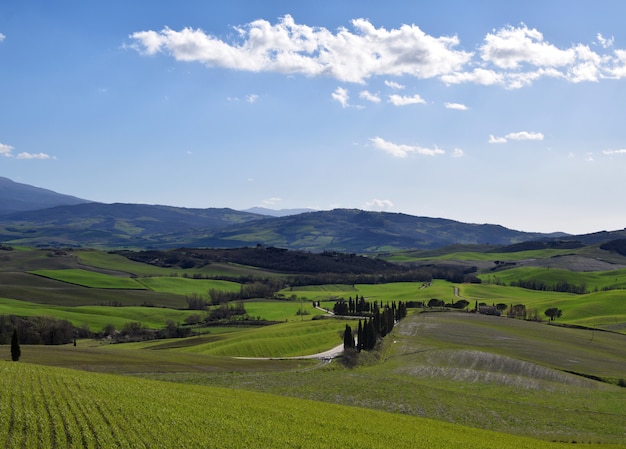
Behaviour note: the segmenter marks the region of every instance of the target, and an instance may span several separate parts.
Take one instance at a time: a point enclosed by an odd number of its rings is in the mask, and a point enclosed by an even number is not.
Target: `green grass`
[[[200,386],[182,385],[39,366],[21,363],[0,362],[0,371],[5,384],[12,386],[0,398],[0,440],[6,448],[63,447],[141,448],[160,447],[281,448],[286,447],[313,448],[341,447],[346,448],[447,448],[451,447],[478,448],[558,448],[567,446],[413,417],[258,393]]]
[[[256,328],[243,329],[238,332],[189,338],[186,344],[177,344],[176,351],[190,352],[216,356],[239,357],[290,357],[308,355],[328,350],[343,343],[342,332],[345,328],[345,321],[333,319],[300,322],[291,322]],[[159,342],[147,342],[144,347],[154,348],[159,346]],[[119,346],[122,350],[125,346]]]
[[[86,323],[91,331],[97,332],[103,329],[107,324],[113,324],[116,329],[121,329],[125,323],[138,321],[151,328],[163,328],[169,319],[182,323],[186,317],[195,312],[188,310],[176,310],[154,307],[141,307],[75,306],[44,305],[35,303],[4,298],[0,298],[0,314],[13,315],[24,317],[41,316],[47,316],[67,320],[79,328]]]
[[[616,289],[626,289],[626,269],[615,270],[611,271],[587,272],[574,272],[567,270],[550,268],[530,267],[519,267],[497,272],[492,274],[484,274],[480,276],[485,282],[493,282],[497,281],[508,285],[513,281],[522,280],[535,280],[542,281],[548,285],[556,285],[557,281],[566,282],[573,285],[585,285],[588,291],[600,290],[605,288]]]
[[[32,274],[60,281],[91,288],[118,289],[144,289],[147,288],[136,281],[138,280],[128,277],[118,277],[86,270],[78,269],[65,269],[63,270],[37,270],[31,271]]]
[[[252,317],[260,317],[265,320],[274,321],[297,321],[310,320],[315,316],[320,315],[324,315],[324,313],[312,307],[311,302],[307,301],[303,302],[299,301],[281,300],[248,300],[243,302],[247,313]],[[300,315],[296,314],[301,310],[309,315]]]
[[[404,282],[381,284],[367,284],[345,285],[337,284],[296,287],[292,289],[286,289],[279,292],[287,296],[295,294],[297,299],[304,299],[320,301],[334,301],[340,298],[347,300],[350,296],[354,299],[356,295],[363,296],[368,300],[386,301],[421,301],[433,298],[442,299],[447,302],[454,302],[454,284],[437,280],[431,283],[413,282]]]
[[[578,295],[565,293],[537,291],[519,288],[485,284],[481,285],[473,284],[464,284],[459,287],[460,295],[470,301],[470,306],[475,302],[514,304],[525,304],[528,309],[537,309],[541,319],[549,319],[543,314],[546,309],[552,307],[560,308],[563,312],[563,316],[556,321],[560,323],[577,324],[621,332],[626,332],[626,290],[601,291],[582,295]]]
[[[235,282],[218,280],[196,279],[177,277],[148,277],[144,278],[138,278],[137,282],[146,288],[157,292],[178,294],[181,295],[189,295],[196,294],[208,298],[208,293],[210,289],[232,292],[239,292],[241,288],[241,284]]]
[[[401,322],[386,339],[380,354],[363,354],[363,364],[349,371],[334,363],[325,369],[313,371],[258,373],[240,373],[236,375],[179,373],[145,376],[173,381],[257,391],[424,417],[475,427],[557,441],[593,443],[623,443],[626,414],[626,389],[563,372],[567,370],[613,379],[624,376],[626,369],[626,347],[623,335],[562,328],[536,323],[465,313],[443,313],[413,314]]]

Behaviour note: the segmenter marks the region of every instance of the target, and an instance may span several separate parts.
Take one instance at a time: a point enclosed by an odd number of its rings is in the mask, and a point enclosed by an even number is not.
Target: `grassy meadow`
[[[378,448],[388,446],[396,448],[446,448],[462,446],[466,448],[561,448],[569,445],[538,441],[531,438],[487,431],[417,417],[260,393],[204,386],[185,385],[91,373],[19,363],[0,362],[0,372],[9,390],[0,397],[0,440],[7,449],[47,447],[88,448],[212,447],[229,448],[253,447],[258,448],[294,447],[303,448]],[[587,447],[607,447],[595,445]]]
[[[253,299],[242,302],[249,316],[275,323],[267,326],[223,324],[197,329],[199,336],[117,344],[80,338],[76,346],[23,346],[20,363],[9,362],[9,346],[0,346],[0,372],[5,388],[0,396],[0,443],[9,448],[54,447],[300,447],[540,448],[587,447],[626,448],[626,389],[617,385],[626,381],[626,289],[626,271],[622,268],[604,271],[577,272],[553,268],[520,266],[509,270],[480,272],[483,284],[455,284],[442,280],[380,284],[330,284],[287,288],[278,292],[275,299]],[[89,250],[58,252],[22,248],[0,254],[0,314],[56,317],[97,332],[110,323],[119,329],[129,322],[140,322],[151,329],[163,328],[169,319],[181,324],[190,315],[207,313],[188,309],[186,297],[193,294],[208,300],[209,289],[240,292],[240,283],[206,278],[212,276],[280,276],[257,268],[217,262],[193,269],[161,268],[128,260],[118,254]],[[359,295],[370,301],[424,301],[436,298],[452,304],[462,298],[471,302],[518,304],[537,311],[543,322],[534,322],[455,311],[413,309],[373,351],[329,361],[300,358],[340,346],[346,322],[356,329],[356,320],[326,317],[310,303],[314,300],[331,309],[335,301]],[[566,257],[572,250],[546,250],[496,254],[459,248],[456,253],[402,253],[397,260],[478,261],[488,266],[495,260]],[[506,285],[520,278],[587,285],[588,294],[577,294],[530,290]],[[563,316],[551,324],[542,313],[549,307],[562,308]],[[574,252],[596,256],[592,248]]]

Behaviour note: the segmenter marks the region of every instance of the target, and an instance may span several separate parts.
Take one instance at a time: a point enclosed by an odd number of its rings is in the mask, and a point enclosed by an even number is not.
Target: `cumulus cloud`
[[[444,104],[445,108],[449,109],[458,110],[467,110],[468,108],[466,105],[458,103],[450,103],[448,102]]]
[[[246,100],[247,102],[252,104],[256,102],[259,98],[259,95],[255,94],[251,94],[246,96]]]
[[[544,135],[539,132],[532,132],[522,131],[520,132],[510,133],[505,136],[507,139],[514,140],[544,140]]]
[[[488,143],[493,144],[497,144],[506,143],[507,141],[508,140],[504,137],[495,137],[494,135],[490,135],[489,138]]]
[[[395,94],[389,95],[389,102],[396,106],[402,106],[414,104],[425,104],[426,102],[421,96],[417,94],[412,96],[402,96]]]
[[[6,37],[4,34],[0,33],[0,42],[2,42]]]
[[[370,139],[374,146],[376,148],[394,156],[400,158],[405,158],[410,154],[415,153],[420,155],[431,156],[445,154],[445,151],[436,147],[432,149],[419,146],[414,146],[389,142],[379,137],[375,137]]]
[[[131,47],[145,55],[152,55],[162,52],[170,55],[180,61],[199,62],[211,67],[219,67],[256,72],[265,71],[312,76],[329,76],[345,82],[361,83],[373,76],[397,76],[408,75],[423,79],[436,77],[446,73],[459,70],[471,59],[471,53],[455,49],[460,43],[456,36],[433,37],[425,33],[416,25],[403,25],[395,29],[377,28],[366,19],[351,20],[352,29],[340,28],[335,32],[322,27],[315,27],[296,23],[290,15],[284,15],[275,25],[265,20],[257,20],[236,28],[236,38],[232,41],[226,41],[197,29],[185,28],[177,32],[167,27],[159,31],[149,30],[136,32],[130,35]]]
[[[0,156],[8,157],[10,158],[14,157],[17,159],[56,159],[55,157],[45,153],[35,153],[21,152],[14,156],[13,153],[14,147],[10,145],[6,144],[0,143]]]
[[[337,101],[341,104],[344,109],[348,106],[349,95],[347,89],[340,87],[338,87],[331,95],[333,100]]]
[[[384,211],[393,208],[393,203],[389,200],[374,199],[365,203],[363,209],[367,210],[380,211]]]
[[[397,90],[401,90],[405,88],[405,86],[396,82],[387,80],[385,80],[384,83],[387,86],[393,89]]]
[[[614,37],[608,38],[604,38],[602,34],[598,33],[597,36],[597,41],[599,45],[606,49],[607,48],[612,47],[614,43]]]
[[[11,146],[6,144],[0,143],[0,155],[7,157],[11,157],[12,155],[12,150],[13,152],[14,147]]]
[[[534,132],[523,131],[519,132],[510,133],[503,137],[497,137],[490,134],[488,142],[493,144],[497,144],[506,143],[510,140],[544,140],[544,135],[539,132]]]
[[[456,148],[455,148],[453,152],[453,153],[452,157],[456,158],[460,158],[464,156],[464,153],[462,149]]]
[[[273,24],[262,18],[234,28],[233,38],[224,39],[199,29],[186,28],[138,31],[130,35],[131,43],[127,46],[145,55],[166,54],[179,61],[203,63],[207,66],[254,72],[272,72],[310,76],[326,76],[345,82],[362,84],[374,76],[395,77],[408,76],[420,79],[437,78],[447,84],[472,83],[484,85],[499,85],[509,89],[519,89],[545,77],[566,80],[572,82],[595,82],[607,78],[626,78],[626,49],[613,49],[614,40],[597,33],[593,51],[588,44],[576,43],[560,47],[549,42],[540,31],[522,24],[495,29],[485,34],[481,44],[468,43],[465,48],[478,48],[474,53],[460,50],[460,39],[456,36],[434,36],[427,34],[416,25],[403,25],[389,29],[377,27],[368,20],[361,18],[352,20],[349,28],[341,27],[336,30],[296,23],[290,15],[285,15]],[[405,86],[386,79],[385,85],[393,89],[401,89]]]
[[[617,155],[626,155],[626,149],[619,149],[617,150],[604,150],[603,153],[605,155],[610,155],[608,156]],[[0,153],[1,155],[1,151]]]
[[[359,92],[359,97],[368,101],[376,103],[379,103],[381,100],[380,96],[377,95],[370,92],[366,90]]]

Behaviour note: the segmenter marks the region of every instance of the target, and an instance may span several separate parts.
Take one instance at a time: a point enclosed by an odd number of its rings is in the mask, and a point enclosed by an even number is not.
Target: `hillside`
[[[402,250],[430,250],[451,245],[487,245],[493,248],[508,246],[507,252],[554,246],[551,241],[560,241],[559,245],[569,246],[598,244],[626,237],[626,230],[600,232],[579,236],[557,233],[547,234],[522,232],[494,224],[470,224],[442,218],[419,217],[401,213],[375,212],[352,209],[337,209],[329,211],[290,210],[276,211],[261,208],[239,211],[227,208],[213,208],[199,209],[157,205],[90,202],[0,178],[0,243],[10,245],[90,247],[98,248],[163,249],[183,247],[228,248],[261,245],[315,252],[330,251],[365,254],[392,252]]]
[[[4,215],[20,211],[36,210],[46,208],[63,205],[71,205],[85,203],[90,201],[71,196],[57,193],[53,191],[25,184],[15,182],[7,178],[0,177],[0,215]]]
[[[167,247],[187,244],[190,235],[202,234],[231,225],[262,218],[262,216],[226,208],[192,209],[167,206],[134,204],[105,204],[96,202],[69,206],[59,206],[52,208],[14,213],[0,219],[0,241],[32,245],[56,246],[133,247]]]

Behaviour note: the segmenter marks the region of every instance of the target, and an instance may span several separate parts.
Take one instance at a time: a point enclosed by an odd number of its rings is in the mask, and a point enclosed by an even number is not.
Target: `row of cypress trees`
[[[395,323],[406,316],[407,312],[406,304],[400,301],[397,305],[394,301],[390,307],[388,303],[381,309],[375,301],[374,308],[372,316],[363,320],[359,320],[358,325],[356,342],[355,342],[351,326],[347,323],[344,333],[344,349],[355,349],[360,352],[362,350],[372,350],[380,338],[384,338],[389,333],[393,330]]]

